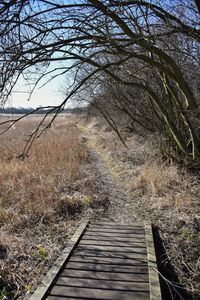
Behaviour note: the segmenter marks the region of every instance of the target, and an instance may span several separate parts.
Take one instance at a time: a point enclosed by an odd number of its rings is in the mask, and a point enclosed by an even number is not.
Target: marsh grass
[[[0,160],[0,224],[7,226],[11,229],[15,227],[19,229],[26,222],[25,226],[41,220],[50,220],[56,217],[57,213],[60,211],[59,207],[64,207],[60,198],[60,193],[65,186],[71,182],[78,180],[81,176],[80,167],[86,156],[86,151],[84,146],[79,141],[77,127],[65,124],[63,120],[59,120],[42,138],[36,140],[29,154],[29,157],[22,161],[15,156],[23,150],[24,142],[22,142],[23,132],[29,133],[36,124],[36,120],[32,118],[15,125],[15,130],[10,131],[1,143]],[[72,205],[71,199],[68,205]]]
[[[63,116],[58,118],[49,130],[40,138],[36,139],[27,157],[23,161],[17,158],[23,150],[27,137],[37,125],[40,119],[40,116],[23,119],[5,134],[1,136],[0,151],[0,225],[1,229],[0,240],[0,255],[5,248],[5,255],[1,257],[0,262],[1,273],[0,278],[0,299],[6,295],[10,299],[24,295],[40,281],[42,275],[67,243],[67,237],[77,221],[75,220],[83,209],[93,204],[92,190],[90,197],[90,203],[85,201],[87,195],[80,182],[84,181],[89,190],[93,184],[91,176],[88,180],[88,171],[84,166],[87,162],[87,150],[85,144],[81,143],[75,117]]]

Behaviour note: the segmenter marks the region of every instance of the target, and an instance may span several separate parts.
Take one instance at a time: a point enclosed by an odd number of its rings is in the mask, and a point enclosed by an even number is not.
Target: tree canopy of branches
[[[33,89],[45,78],[49,81],[62,74],[68,74],[73,77],[72,84],[68,89],[66,97],[60,105],[50,108],[50,113],[55,112],[52,121],[63,108],[68,99],[84,89],[89,82],[94,95],[92,102],[113,125],[110,112],[110,104],[130,117],[131,121],[151,130],[152,126],[151,117],[157,120],[154,124],[161,124],[162,130],[172,142],[177,151],[194,160],[199,159],[200,155],[199,148],[200,144],[199,131],[199,85],[200,45],[200,4],[198,0],[193,1],[181,0],[169,1],[143,0],[64,0],[60,1],[42,0],[10,0],[1,2],[0,7],[1,22],[0,27],[0,82],[1,104],[5,103],[16,83],[21,76],[30,81],[34,80]],[[30,138],[29,142],[43,130],[44,117],[40,125]],[[53,62],[58,62],[57,67],[51,68]]]

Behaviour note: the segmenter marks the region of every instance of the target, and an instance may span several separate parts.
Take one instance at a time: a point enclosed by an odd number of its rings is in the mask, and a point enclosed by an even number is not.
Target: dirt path
[[[104,162],[101,158],[97,151],[89,146],[89,155],[91,159],[92,163],[97,171],[101,182],[102,188],[107,195],[108,206],[102,214],[101,217],[103,218],[107,218],[113,221],[121,223],[131,223],[143,221],[139,217],[137,213],[137,209],[133,199],[132,199],[127,195],[122,186],[112,175],[106,167]]]

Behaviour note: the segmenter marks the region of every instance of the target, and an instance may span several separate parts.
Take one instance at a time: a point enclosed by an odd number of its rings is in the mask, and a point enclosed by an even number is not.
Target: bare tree
[[[3,20],[1,27],[0,54],[1,77],[0,84],[1,98],[3,104],[11,93],[19,77],[24,76],[28,81],[36,71],[39,75],[33,86],[33,90],[42,79],[50,75],[52,80],[57,76],[73,71],[74,81],[66,97],[60,105],[53,107],[51,112],[56,112],[47,126],[43,126],[44,119],[28,141],[28,145],[23,156],[27,152],[35,137],[39,135],[49,126],[56,116],[63,108],[67,101],[81,89],[87,81],[104,74],[113,80],[117,85],[134,90],[139,90],[152,106],[156,116],[161,120],[170,138],[183,154],[196,160],[199,156],[198,120],[199,114],[199,106],[198,93],[183,66],[183,60],[188,59],[188,65],[196,67],[197,59],[195,52],[198,48],[200,39],[198,1],[194,1],[190,6],[177,0],[175,8],[166,1],[158,1],[122,0],[100,0],[62,1],[34,0],[32,1],[13,1],[3,2],[0,7],[0,14]],[[52,70],[48,70],[51,62],[63,62],[66,64]],[[78,74],[89,65],[90,69],[80,81]],[[192,53],[186,51],[186,43],[192,45]],[[118,98],[118,107],[120,102],[120,109],[128,107]],[[132,118],[135,117],[131,109]],[[175,39],[178,43],[172,44]]]

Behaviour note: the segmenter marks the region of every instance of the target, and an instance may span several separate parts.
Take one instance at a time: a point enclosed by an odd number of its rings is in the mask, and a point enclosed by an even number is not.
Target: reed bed
[[[20,121],[1,137],[0,150],[0,224],[1,228],[0,235],[0,299],[23,299],[23,295],[29,292],[40,280],[42,275],[66,244],[68,235],[77,222],[74,218],[90,203],[85,201],[86,197],[80,183],[82,180],[86,181],[88,174],[84,165],[87,159],[87,148],[81,141],[80,134],[73,117],[67,116],[59,117],[48,131],[40,138],[35,140],[28,156],[23,161],[18,158],[24,147],[28,136],[40,122],[40,117],[31,116]]]

